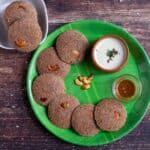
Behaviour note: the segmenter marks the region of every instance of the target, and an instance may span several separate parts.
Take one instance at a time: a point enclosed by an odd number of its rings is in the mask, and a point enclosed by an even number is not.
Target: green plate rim
[[[30,72],[32,64],[35,58],[37,57],[38,53],[38,49],[39,49],[41,45],[39,45],[39,46],[35,52],[34,53],[29,64],[26,81],[27,93],[28,98],[31,105],[31,107],[35,115],[42,125],[50,132],[54,135],[58,137],[58,138],[63,140],[63,141],[82,146],[100,146],[115,142],[116,141],[122,138],[127,135],[137,127],[140,122],[141,122],[145,115],[150,105],[150,99],[149,97],[148,104],[145,109],[143,114],[139,120],[126,132],[120,136],[119,136],[111,141],[108,141],[104,144],[91,144],[90,142],[90,145],[84,143],[79,143],[75,141],[70,142],[70,141],[61,137],[51,130],[49,130],[47,126],[43,123],[36,111],[32,103],[31,96],[32,98],[32,90],[30,90]],[[52,35],[53,34],[57,33],[60,29],[60,28],[77,23],[87,22],[91,22],[91,21],[96,23],[100,22],[101,23],[106,24],[119,29],[120,30],[127,33],[130,38],[139,46],[143,53],[149,65],[149,69],[150,67],[150,62],[149,57],[145,49],[144,48],[136,38],[130,33],[125,29],[118,25],[116,25],[112,23],[106,21],[95,19],[87,19],[85,20],[77,20],[73,22],[68,23],[60,27],[53,31],[54,32],[49,33],[48,37]]]

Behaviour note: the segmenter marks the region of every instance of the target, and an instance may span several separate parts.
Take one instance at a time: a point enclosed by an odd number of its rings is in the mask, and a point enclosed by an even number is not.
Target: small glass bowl
[[[142,85],[141,81],[134,76],[132,75],[127,74],[123,75],[116,79],[113,84],[112,89],[114,95],[116,99],[120,100],[121,101],[128,102],[128,101],[137,99],[141,96],[142,90]],[[129,80],[133,83],[135,87],[135,91],[133,95],[133,96],[127,98],[123,97],[119,94],[118,87],[121,82],[122,81],[124,80]]]

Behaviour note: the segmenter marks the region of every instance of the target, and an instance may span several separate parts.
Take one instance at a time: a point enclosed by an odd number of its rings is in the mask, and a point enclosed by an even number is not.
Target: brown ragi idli
[[[74,130],[78,133],[83,136],[93,136],[99,132],[100,131],[96,125],[95,123],[94,116],[94,105],[90,104],[82,104],[84,105],[80,105],[73,111],[72,116],[72,126]]]
[[[71,67],[69,66],[71,65],[67,64],[60,60],[56,53],[55,49],[52,47],[50,48],[48,48],[43,51],[40,55],[37,61],[37,67],[40,74],[47,73],[52,73],[60,76],[64,78],[69,72]]]
[[[74,30],[71,30],[67,31],[61,34],[57,39],[56,44],[56,48],[58,55],[62,61],[63,61],[69,64],[75,64],[81,62],[83,60],[87,50],[89,46],[89,43],[87,39],[83,34],[78,31]]]
[[[96,122],[100,129],[107,131],[116,131],[123,127],[126,121],[127,115],[125,107],[119,102],[113,99],[106,99],[96,105],[94,114],[95,116],[95,118]]]
[[[39,24],[32,22],[31,19],[21,19],[15,22],[9,27],[8,32],[8,36],[9,40],[13,47],[20,51],[25,52],[29,52],[35,49],[38,45],[42,39],[42,32],[40,27]]]
[[[48,105],[51,100],[56,96],[60,94],[64,94],[65,92],[65,87],[63,79],[61,77],[51,74],[43,74],[39,76],[34,80],[32,87],[32,90],[34,98],[39,104],[44,105]]]
[[[30,18],[35,22],[37,22],[37,18],[38,18],[37,12],[34,6],[30,3],[26,1],[14,1],[16,2],[12,2],[6,9],[4,14],[4,18],[7,26],[9,26],[16,21],[20,19],[26,18]]]
[[[49,104],[48,109],[48,115],[51,121],[57,126],[61,128],[70,128],[71,124],[71,116],[74,109],[80,104],[78,100],[73,96],[69,95],[65,95],[65,94],[63,95],[59,95],[55,97],[52,100]]]

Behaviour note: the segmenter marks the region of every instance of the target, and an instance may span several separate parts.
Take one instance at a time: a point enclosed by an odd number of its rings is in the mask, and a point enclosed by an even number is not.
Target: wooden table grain
[[[0,150],[24,150],[22,149],[33,150],[60,150],[58,149],[65,150],[101,150],[150,150],[150,111],[148,112],[143,120],[134,131],[122,139],[114,143],[100,147],[82,147],[75,145],[67,143],[59,139],[47,131],[39,122],[36,118],[32,110],[27,98],[26,91],[26,86],[25,84],[28,64],[33,54],[20,53],[14,50],[6,50],[0,49]],[[150,57],[150,0],[45,0],[48,9],[49,25],[49,32],[51,32],[58,27],[64,24],[75,20],[82,19],[99,19],[109,21],[122,26],[130,32],[142,43],[144,47],[147,51]]]

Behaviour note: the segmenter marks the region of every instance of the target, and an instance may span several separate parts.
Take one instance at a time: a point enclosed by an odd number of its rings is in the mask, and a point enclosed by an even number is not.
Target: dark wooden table
[[[146,150],[150,149],[150,110],[137,128],[126,137],[112,144],[99,147],[88,148],[70,144],[63,141],[59,139],[47,131],[39,122],[36,118],[32,111],[26,95],[26,88],[25,83],[28,64],[33,54],[26,54],[20,53],[16,51],[12,51],[0,49],[0,150],[10,149],[15,150],[29,149],[34,150],[42,150],[46,149],[53,150],[59,149],[72,150],[84,149],[95,150],[99,149],[108,150]],[[45,0],[48,9],[49,23],[49,32],[51,32],[58,27],[66,23],[79,19],[100,19],[112,22],[122,26],[132,33],[143,45],[147,51],[150,56],[150,0],[63,0]]]

